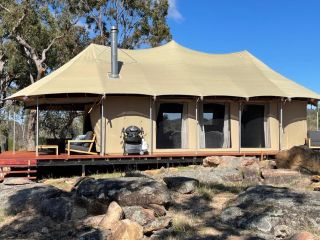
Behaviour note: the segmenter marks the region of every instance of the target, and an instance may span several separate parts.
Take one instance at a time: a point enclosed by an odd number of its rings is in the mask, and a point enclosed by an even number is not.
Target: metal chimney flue
[[[119,78],[118,65],[118,44],[117,46],[118,38],[118,30],[116,26],[112,26],[111,29],[111,72],[110,77],[113,78]]]

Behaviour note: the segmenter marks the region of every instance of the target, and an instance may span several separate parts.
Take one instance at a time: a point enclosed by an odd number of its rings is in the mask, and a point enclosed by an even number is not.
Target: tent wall
[[[294,146],[301,145],[305,144],[305,139],[307,136],[307,102],[299,101],[294,101],[290,102],[285,102],[283,109],[283,125],[284,129],[283,140],[283,144],[284,148],[288,149]]]
[[[155,104],[153,104],[152,118],[153,132],[153,153],[167,152],[202,151],[239,151],[239,102],[231,100],[227,101],[230,105],[230,118],[231,148],[201,149],[199,145],[199,126],[196,119],[196,99],[165,99],[157,98]],[[110,154],[123,153],[123,147],[122,129],[131,125],[135,125],[144,129],[145,133],[145,138],[150,148],[151,142],[150,101],[150,97],[126,96],[107,96],[105,100],[106,134],[106,153]],[[187,113],[188,145],[188,149],[156,149],[156,133],[157,105],[162,102],[188,103],[188,108]],[[303,145],[307,130],[306,115],[306,108],[307,102],[301,101],[285,102],[283,109],[284,125],[283,144],[284,148],[289,148],[295,145]],[[241,148],[242,151],[251,150],[279,150],[279,124],[280,100],[271,100],[269,101],[259,101],[269,105],[269,111],[267,117],[267,123],[269,127],[270,141],[270,148],[257,149]],[[96,106],[91,112],[91,119],[94,131],[97,137],[97,149],[100,150],[100,107]],[[199,104],[203,103],[200,100]]]
[[[268,122],[270,129],[269,133],[270,135],[270,146],[272,150],[279,150],[279,130],[280,114],[279,116],[280,110],[280,101],[274,100],[275,101],[271,101],[269,107],[270,105],[269,111]]]
[[[107,96],[105,100],[106,124],[106,153],[123,153],[123,142],[122,129],[127,127],[131,125],[135,125],[139,127],[144,129],[145,133],[144,137],[150,147],[150,126],[151,126],[149,117],[150,105],[150,97],[121,96],[117,97],[113,96]]]

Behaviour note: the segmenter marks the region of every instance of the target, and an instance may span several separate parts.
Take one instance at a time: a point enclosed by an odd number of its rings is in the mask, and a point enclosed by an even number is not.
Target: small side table
[[[38,153],[40,149],[55,149],[56,153],[57,156],[58,154],[58,145],[40,145],[36,146],[37,157],[39,155]]]

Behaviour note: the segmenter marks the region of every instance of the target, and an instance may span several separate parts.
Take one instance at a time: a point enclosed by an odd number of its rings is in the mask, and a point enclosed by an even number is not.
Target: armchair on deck
[[[95,134],[91,131],[88,131],[85,135],[81,135],[84,137],[78,136],[76,139],[67,141],[66,150],[68,154],[69,156],[70,154],[70,152],[74,152],[81,153],[96,155],[97,153],[91,151],[96,138]]]
[[[307,136],[306,143],[309,148],[316,149],[320,149],[320,131],[308,131]]]

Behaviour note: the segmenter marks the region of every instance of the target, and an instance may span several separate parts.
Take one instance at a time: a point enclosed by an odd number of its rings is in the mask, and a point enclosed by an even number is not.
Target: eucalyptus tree
[[[93,41],[103,45],[110,45],[110,30],[112,25],[116,25],[119,30],[119,45],[121,48],[130,49],[149,46],[154,47],[162,44],[170,40],[171,38],[170,30],[166,20],[169,5],[167,0],[69,0],[75,8],[79,10],[82,14],[89,29],[94,37]]]
[[[119,47],[131,49],[135,48],[161,45],[171,39],[170,31],[166,19],[168,11],[168,0],[162,0],[0,0],[0,67],[1,91],[0,100],[7,96],[9,90],[16,91],[39,80],[62,65],[82,50],[89,42],[93,42],[106,45],[110,45],[110,29],[111,25],[117,25],[119,30]],[[35,111],[30,110],[26,118],[26,149],[33,149],[35,138]],[[67,119],[66,124],[73,123],[69,120],[76,115],[71,112]]]
[[[12,58],[20,59],[24,58],[24,64],[28,74],[21,81],[17,83],[16,87],[20,88],[33,83],[39,80],[48,73],[61,65],[77,53],[78,49],[83,47],[86,34],[84,28],[77,25],[78,17],[71,12],[67,1],[54,1],[30,0],[14,1],[0,0],[0,30],[3,43],[10,44],[15,47],[15,53]],[[27,149],[34,149],[35,115],[35,111],[30,111],[27,118],[27,127],[26,131],[27,143]],[[3,81],[4,85],[8,86],[8,81]],[[5,65],[5,56],[2,61]],[[19,78],[19,70],[17,73]]]

